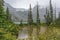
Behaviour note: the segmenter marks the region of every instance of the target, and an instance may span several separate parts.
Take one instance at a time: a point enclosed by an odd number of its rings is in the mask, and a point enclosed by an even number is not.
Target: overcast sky
[[[49,5],[49,0],[7,0],[3,0],[7,3],[8,3],[15,8],[23,8],[28,9],[29,8],[29,4],[33,5],[32,6],[32,9],[37,3],[37,1],[38,1],[39,5],[44,6],[45,6],[45,7]],[[56,7],[60,8],[60,0],[52,0],[52,4],[55,5],[56,2]]]

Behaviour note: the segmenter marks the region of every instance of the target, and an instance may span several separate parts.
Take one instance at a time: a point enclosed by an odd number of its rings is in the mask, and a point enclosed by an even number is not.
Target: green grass
[[[48,33],[47,30],[43,34],[39,34],[39,40],[60,40],[60,28],[58,26],[52,25],[49,26]],[[47,26],[45,24],[44,25],[42,24],[42,25],[38,25],[39,27],[46,27],[47,28]],[[32,25],[32,28],[36,28],[37,29],[37,25]],[[27,25],[23,25],[23,27],[30,27],[29,25],[27,26]],[[37,37],[35,39],[38,40]],[[46,32],[47,32],[47,33]],[[31,34],[32,34],[32,33]],[[37,35],[36,35],[37,36]]]

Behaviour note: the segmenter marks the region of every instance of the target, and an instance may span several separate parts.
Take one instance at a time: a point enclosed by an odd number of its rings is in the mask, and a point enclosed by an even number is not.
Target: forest
[[[29,6],[28,17],[28,21],[27,22],[29,23],[25,24],[22,23],[23,21],[24,20],[19,21],[22,22],[19,24],[14,24],[11,19],[11,15],[10,14],[8,6],[5,12],[4,9],[4,0],[0,0],[0,40],[60,40],[60,11],[57,19],[56,14],[56,9],[54,15],[56,16],[53,16],[53,7],[51,1],[51,0],[49,2],[49,10],[46,6],[46,11],[45,9],[46,13],[44,16],[45,20],[45,23],[41,23],[40,19],[39,15],[40,17],[39,13],[39,9],[38,11],[39,7],[38,5],[39,5],[37,1],[37,10],[35,11],[37,11],[36,15],[37,13],[36,22],[34,22],[32,14],[32,12],[31,3]],[[19,37],[18,37],[19,35],[19,31],[23,30],[25,28],[26,31],[27,29],[28,37],[26,39],[22,39]]]

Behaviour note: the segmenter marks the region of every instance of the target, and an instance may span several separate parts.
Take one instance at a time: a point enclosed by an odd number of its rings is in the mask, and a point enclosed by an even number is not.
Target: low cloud
[[[18,8],[24,8],[28,9],[29,7],[30,2],[32,4],[32,8],[36,5],[37,1],[38,1],[39,5],[48,6],[49,4],[49,0],[4,0],[6,2],[13,6],[13,7]],[[56,2],[56,6],[59,7],[60,7],[59,4],[60,6],[60,0],[52,0],[53,7],[54,6]]]

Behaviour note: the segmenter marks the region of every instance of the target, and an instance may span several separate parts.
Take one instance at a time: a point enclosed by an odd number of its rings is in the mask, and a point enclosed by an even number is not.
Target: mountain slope
[[[28,15],[28,10],[27,9],[19,8],[14,8],[10,5],[8,3],[4,3],[5,7],[4,5],[5,11],[8,6],[10,12],[12,21],[15,22],[20,22],[22,19],[24,22],[27,21]],[[44,16],[46,13],[46,9],[42,7],[42,9],[39,5],[39,13],[41,22],[45,22]],[[36,6],[32,9],[32,13],[34,22],[36,22],[36,17],[37,11],[36,13],[37,9],[37,6]],[[60,13],[60,8],[56,8],[57,14],[58,14],[59,11]],[[54,10],[55,10],[55,9],[54,8]],[[59,15],[57,15],[57,16],[58,16]]]

